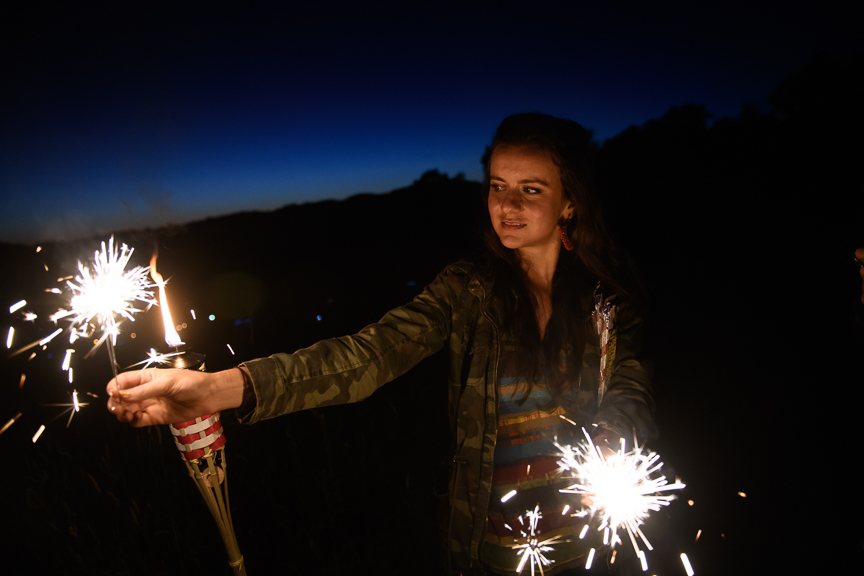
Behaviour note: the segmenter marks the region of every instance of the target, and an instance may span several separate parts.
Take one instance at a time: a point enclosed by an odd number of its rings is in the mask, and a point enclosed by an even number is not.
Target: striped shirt
[[[558,473],[558,452],[552,442],[557,438],[560,445],[575,444],[581,434],[580,429],[559,417],[565,414],[563,407],[553,403],[553,396],[543,379],[536,379],[531,394],[525,399],[527,384],[524,377],[514,377],[515,351],[512,343],[505,343],[502,349],[501,375],[499,379],[499,415],[497,441],[494,456],[494,468],[485,542],[482,551],[482,559],[487,568],[499,574],[515,574],[521,558],[513,547],[527,543],[531,534],[527,512],[539,507],[540,515],[533,537],[540,541],[560,536],[552,551],[542,553],[555,564],[543,567],[544,573],[549,575],[582,565],[587,548],[579,543],[579,535],[585,521],[569,516],[582,507],[576,496],[558,492],[573,482]],[[522,572],[530,575],[530,559]],[[517,494],[502,502],[506,495],[515,490]],[[567,504],[573,509],[561,514]]]

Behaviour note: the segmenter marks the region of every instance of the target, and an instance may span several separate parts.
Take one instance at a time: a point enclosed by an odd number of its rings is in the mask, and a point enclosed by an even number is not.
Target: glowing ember
[[[14,329],[15,328],[11,327],[9,329],[6,343],[7,349],[11,348],[12,343],[14,334]]]
[[[563,415],[559,414],[559,417],[572,425],[576,426],[577,424],[573,421]]]
[[[10,306],[9,310],[10,314],[13,313],[21,308],[26,305],[26,300],[21,300],[11,306]]]
[[[177,347],[184,344],[175,328],[168,304],[163,277],[158,272],[156,268],[157,254],[154,253],[151,259],[150,266],[150,275],[155,282],[159,289],[159,299],[161,303],[161,307],[163,322],[165,329],[165,340],[168,345],[173,347]]]
[[[62,370],[66,371],[70,369],[71,355],[73,352],[74,354],[74,349],[67,349],[66,352],[62,365]]]
[[[514,496],[515,496],[517,492],[516,490],[512,490],[506,494],[501,498],[501,502],[506,502]]]
[[[32,438],[32,443],[33,441],[34,445],[44,431],[45,430],[45,426],[43,423],[37,431]]]
[[[681,559],[687,574],[687,576],[694,576],[694,572],[689,560],[686,554],[684,553],[680,554]]]
[[[521,573],[530,557],[531,565],[531,572],[532,576],[535,574],[535,565],[539,570],[541,575],[544,575],[543,566],[548,566],[555,562],[545,557],[543,553],[554,550],[551,545],[557,543],[561,536],[559,535],[543,541],[539,541],[535,536],[539,520],[542,516],[538,504],[533,511],[527,511],[526,514],[529,520],[529,529],[528,540],[526,544],[512,546],[513,549],[518,550],[517,555],[522,556],[517,568],[517,573]],[[521,515],[519,519],[522,524]]]
[[[233,348],[229,345],[231,344],[226,344],[226,345],[233,356],[234,355],[235,355]]]
[[[15,421],[21,417],[22,413],[19,412],[19,413],[9,420],[0,430],[0,434],[1,434],[7,430]]]
[[[591,548],[589,552],[588,557],[586,561],[585,569],[587,570],[591,568],[595,554],[595,549]]]
[[[643,571],[647,571],[648,570],[648,566],[646,556],[644,551],[640,550],[637,554],[640,560],[642,569]]]
[[[38,342],[38,345],[43,346],[49,342],[55,337],[63,331],[62,329],[57,329],[51,334],[47,337],[43,339]]]
[[[583,428],[587,442],[577,447],[555,445],[561,451],[560,470],[571,472],[576,482],[568,488],[559,491],[566,493],[589,495],[592,501],[590,512],[600,518],[599,530],[604,530],[604,545],[611,540],[612,546],[621,541],[616,533],[619,528],[625,528],[635,551],[641,552],[636,538],[640,538],[649,550],[653,549],[640,527],[651,511],[658,511],[661,506],[667,506],[676,496],[658,494],[662,492],[680,489],[686,486],[679,481],[669,485],[665,476],[656,476],[657,471],[663,466],[655,452],[644,454],[639,446],[632,451],[626,453],[623,440],[619,452],[606,457],[593,443],[587,431]]]

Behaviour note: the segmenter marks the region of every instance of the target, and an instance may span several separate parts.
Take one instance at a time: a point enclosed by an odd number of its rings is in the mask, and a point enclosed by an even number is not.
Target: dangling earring
[[[566,231],[568,225],[570,221],[569,217],[563,224],[559,224],[558,228],[559,236],[565,249],[568,251],[573,251],[574,247],[569,238]]]

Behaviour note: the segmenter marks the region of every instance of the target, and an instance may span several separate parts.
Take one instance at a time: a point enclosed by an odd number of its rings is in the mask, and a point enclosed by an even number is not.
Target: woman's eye
[[[500,192],[502,189],[503,191],[503,186],[498,184],[491,184],[490,186],[490,190],[494,192]]]
[[[540,190],[536,188],[525,188],[524,191],[528,194],[539,194],[540,192]]]

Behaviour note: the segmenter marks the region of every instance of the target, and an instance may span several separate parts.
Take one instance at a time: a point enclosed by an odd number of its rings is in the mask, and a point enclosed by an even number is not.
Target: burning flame
[[[157,255],[155,252],[151,258],[150,267],[150,272],[151,276],[159,288],[159,297],[165,331],[165,340],[168,345],[173,347],[177,347],[184,344],[175,328],[168,305],[165,287],[165,282],[162,277],[158,272],[156,268]]]

